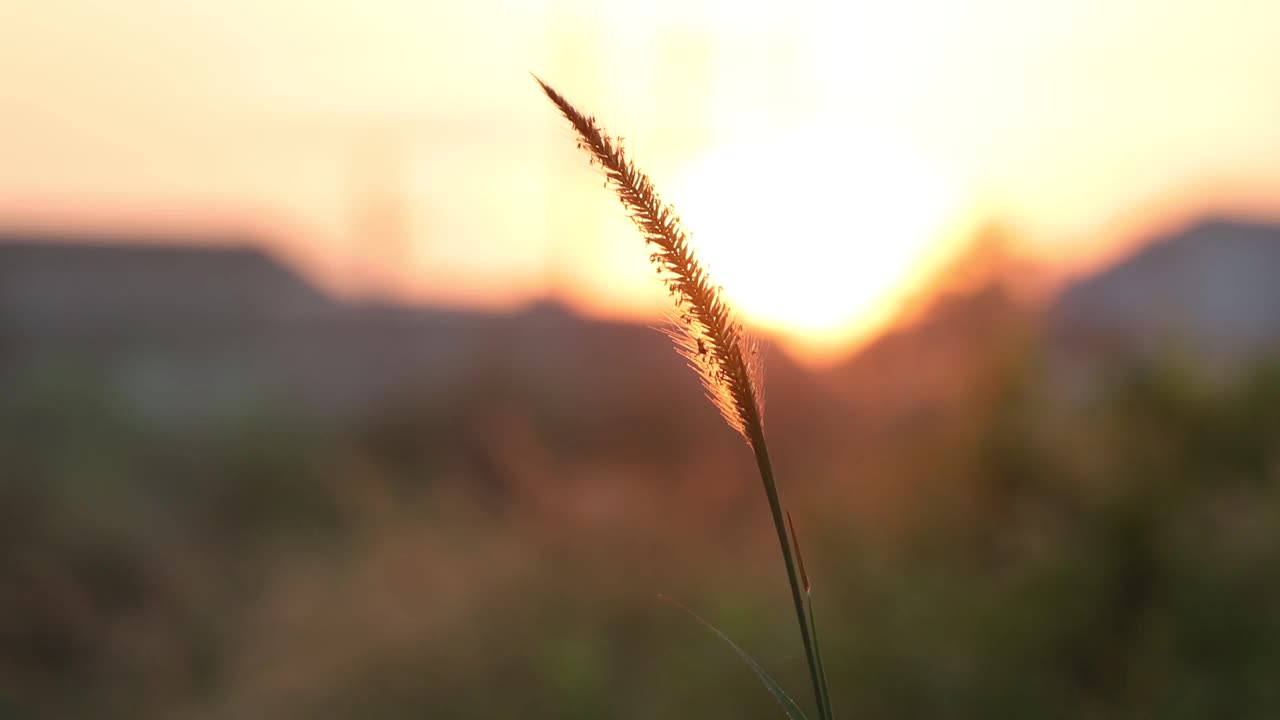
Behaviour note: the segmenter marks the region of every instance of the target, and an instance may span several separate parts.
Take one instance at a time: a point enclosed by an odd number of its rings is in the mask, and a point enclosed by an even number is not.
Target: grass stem
[[[797,565],[774,476],[762,427],[756,437],[748,438],[753,449],[783,557],[795,611],[805,653],[819,715],[824,720],[831,720],[827,712],[827,690],[819,668],[816,646],[806,612]]]
[[[670,333],[679,352],[699,374],[708,395],[729,425],[742,434],[753,450],[780,545],[820,718],[831,720],[829,696],[816,640],[816,626],[806,614],[807,577],[804,581],[804,595],[797,571],[798,543],[793,551],[764,435],[757,350],[697,256],[675,210],[660,199],[650,179],[627,156],[621,143],[603,130],[592,117],[579,111],[562,95],[535,75],[535,81],[578,133],[578,144],[600,168],[652,252],[649,259],[657,266],[680,314]]]

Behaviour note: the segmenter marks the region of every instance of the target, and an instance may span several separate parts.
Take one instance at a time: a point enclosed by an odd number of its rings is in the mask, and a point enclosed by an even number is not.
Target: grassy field
[[[980,290],[930,321],[924,339],[894,341],[849,372],[814,376],[774,355],[765,452],[755,351],[632,167],[603,144],[592,151],[613,177],[686,314],[676,342],[718,407],[706,403],[678,358],[560,346],[560,356],[591,355],[578,366],[501,362],[502,342],[445,393],[404,392],[368,415],[323,422],[267,397],[250,411],[203,423],[159,423],[144,416],[89,361],[27,370],[0,399],[0,717],[189,718],[779,718],[784,711],[731,649],[664,597],[690,608],[755,657],[813,718],[1271,718],[1280,715],[1280,613],[1280,365],[1227,374],[1204,372],[1174,358],[1107,364],[1085,391],[1064,383],[1036,312],[1007,302],[998,289]],[[783,569],[793,558],[774,468],[803,537],[807,579]],[[821,664],[796,629],[812,634],[809,579],[822,616]],[[593,125],[578,117],[588,147]]]

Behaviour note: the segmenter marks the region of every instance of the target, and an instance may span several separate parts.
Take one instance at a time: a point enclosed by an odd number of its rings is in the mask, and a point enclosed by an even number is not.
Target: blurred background
[[[668,302],[635,232],[528,73],[536,72],[618,135],[683,215],[715,277],[767,344],[767,432],[814,584],[837,715],[850,718],[1277,718],[1280,709],[1280,219],[1280,5],[1264,1],[867,3],[375,1],[16,0],[0,11],[0,718],[780,718],[779,708],[735,656],[657,594],[680,598],[749,650],[802,700],[808,683],[773,533],[748,449],[723,423],[659,331]]]

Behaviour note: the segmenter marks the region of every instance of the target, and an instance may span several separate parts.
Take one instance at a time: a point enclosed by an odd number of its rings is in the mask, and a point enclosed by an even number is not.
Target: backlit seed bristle
[[[604,132],[593,118],[580,112],[554,89],[534,75],[541,88],[573,126],[578,136],[578,147],[589,153],[594,164],[599,164],[630,217],[652,249],[650,260],[657,268],[676,306],[671,329],[667,331],[678,351],[699,375],[709,397],[727,422],[754,446],[763,439],[759,351],[724,298],[721,288],[712,282],[696,254],[675,210],[660,199],[650,179],[627,158],[622,143]]]

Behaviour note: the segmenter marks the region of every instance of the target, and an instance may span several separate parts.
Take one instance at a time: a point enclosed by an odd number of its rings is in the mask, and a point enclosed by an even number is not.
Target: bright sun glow
[[[915,290],[958,244],[961,195],[942,173],[904,145],[884,136],[825,128],[808,128],[754,141],[729,144],[703,157],[676,185],[672,196],[701,256],[730,299],[752,323],[784,335],[813,360],[842,351],[889,321],[901,300]]]

